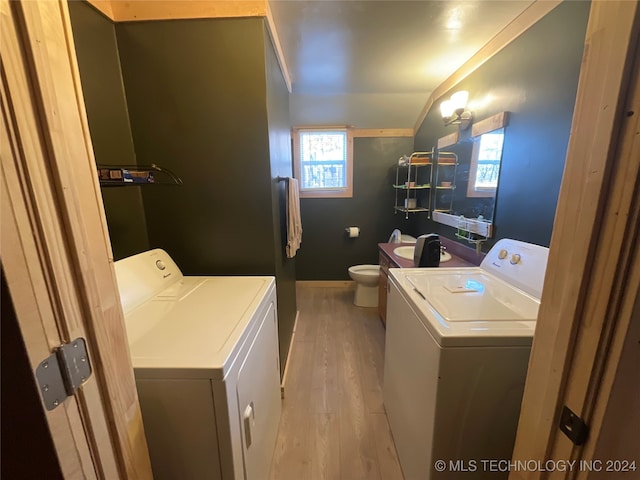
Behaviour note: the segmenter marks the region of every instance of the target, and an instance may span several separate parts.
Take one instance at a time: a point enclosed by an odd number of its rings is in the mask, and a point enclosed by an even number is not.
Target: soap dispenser
[[[418,237],[414,251],[414,265],[417,267],[438,267],[440,262],[440,253],[441,245],[438,234],[426,234]]]

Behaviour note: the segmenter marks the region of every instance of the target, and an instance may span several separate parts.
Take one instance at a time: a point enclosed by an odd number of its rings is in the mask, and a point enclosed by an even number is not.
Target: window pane
[[[478,154],[476,177],[475,185],[476,189],[497,189],[501,156],[502,152],[504,133],[499,133],[494,133],[484,134],[481,136]]]
[[[301,185],[301,189],[325,189],[346,188],[347,137],[346,132],[326,131],[316,131],[314,132],[300,132]]]
[[[502,152],[504,133],[488,133],[481,136],[479,151],[479,160],[500,160]]]

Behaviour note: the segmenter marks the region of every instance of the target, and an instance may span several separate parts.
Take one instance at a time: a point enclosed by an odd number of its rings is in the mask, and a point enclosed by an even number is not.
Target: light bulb
[[[451,95],[451,101],[453,105],[453,110],[460,109],[464,109],[467,103],[469,95],[468,91],[459,91]]]
[[[452,101],[450,100],[445,100],[440,104],[440,108],[441,114],[443,118],[449,118],[453,115],[454,111],[454,105]]]

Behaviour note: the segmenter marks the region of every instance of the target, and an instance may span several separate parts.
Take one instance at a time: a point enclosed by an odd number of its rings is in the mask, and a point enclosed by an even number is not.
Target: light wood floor
[[[383,405],[382,394],[384,331],[376,309],[356,307],[352,304],[353,290],[348,287],[329,288],[325,287],[297,286],[299,317],[291,353],[280,427],[271,472],[270,480],[402,480],[403,476],[398,461]]]

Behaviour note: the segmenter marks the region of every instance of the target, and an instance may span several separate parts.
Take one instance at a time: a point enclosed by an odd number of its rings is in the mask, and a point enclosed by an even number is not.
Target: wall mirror
[[[474,124],[470,135],[461,139],[457,133],[449,135],[438,140],[438,160],[442,166],[437,168],[437,179],[435,205],[433,220],[451,226],[458,227],[460,215],[470,220],[472,226],[467,229],[484,237],[490,237],[494,215],[496,194],[498,186],[507,119],[507,112],[503,112]],[[445,165],[450,165],[452,156],[457,162],[455,169],[447,169]],[[452,188],[441,188],[443,184]]]

